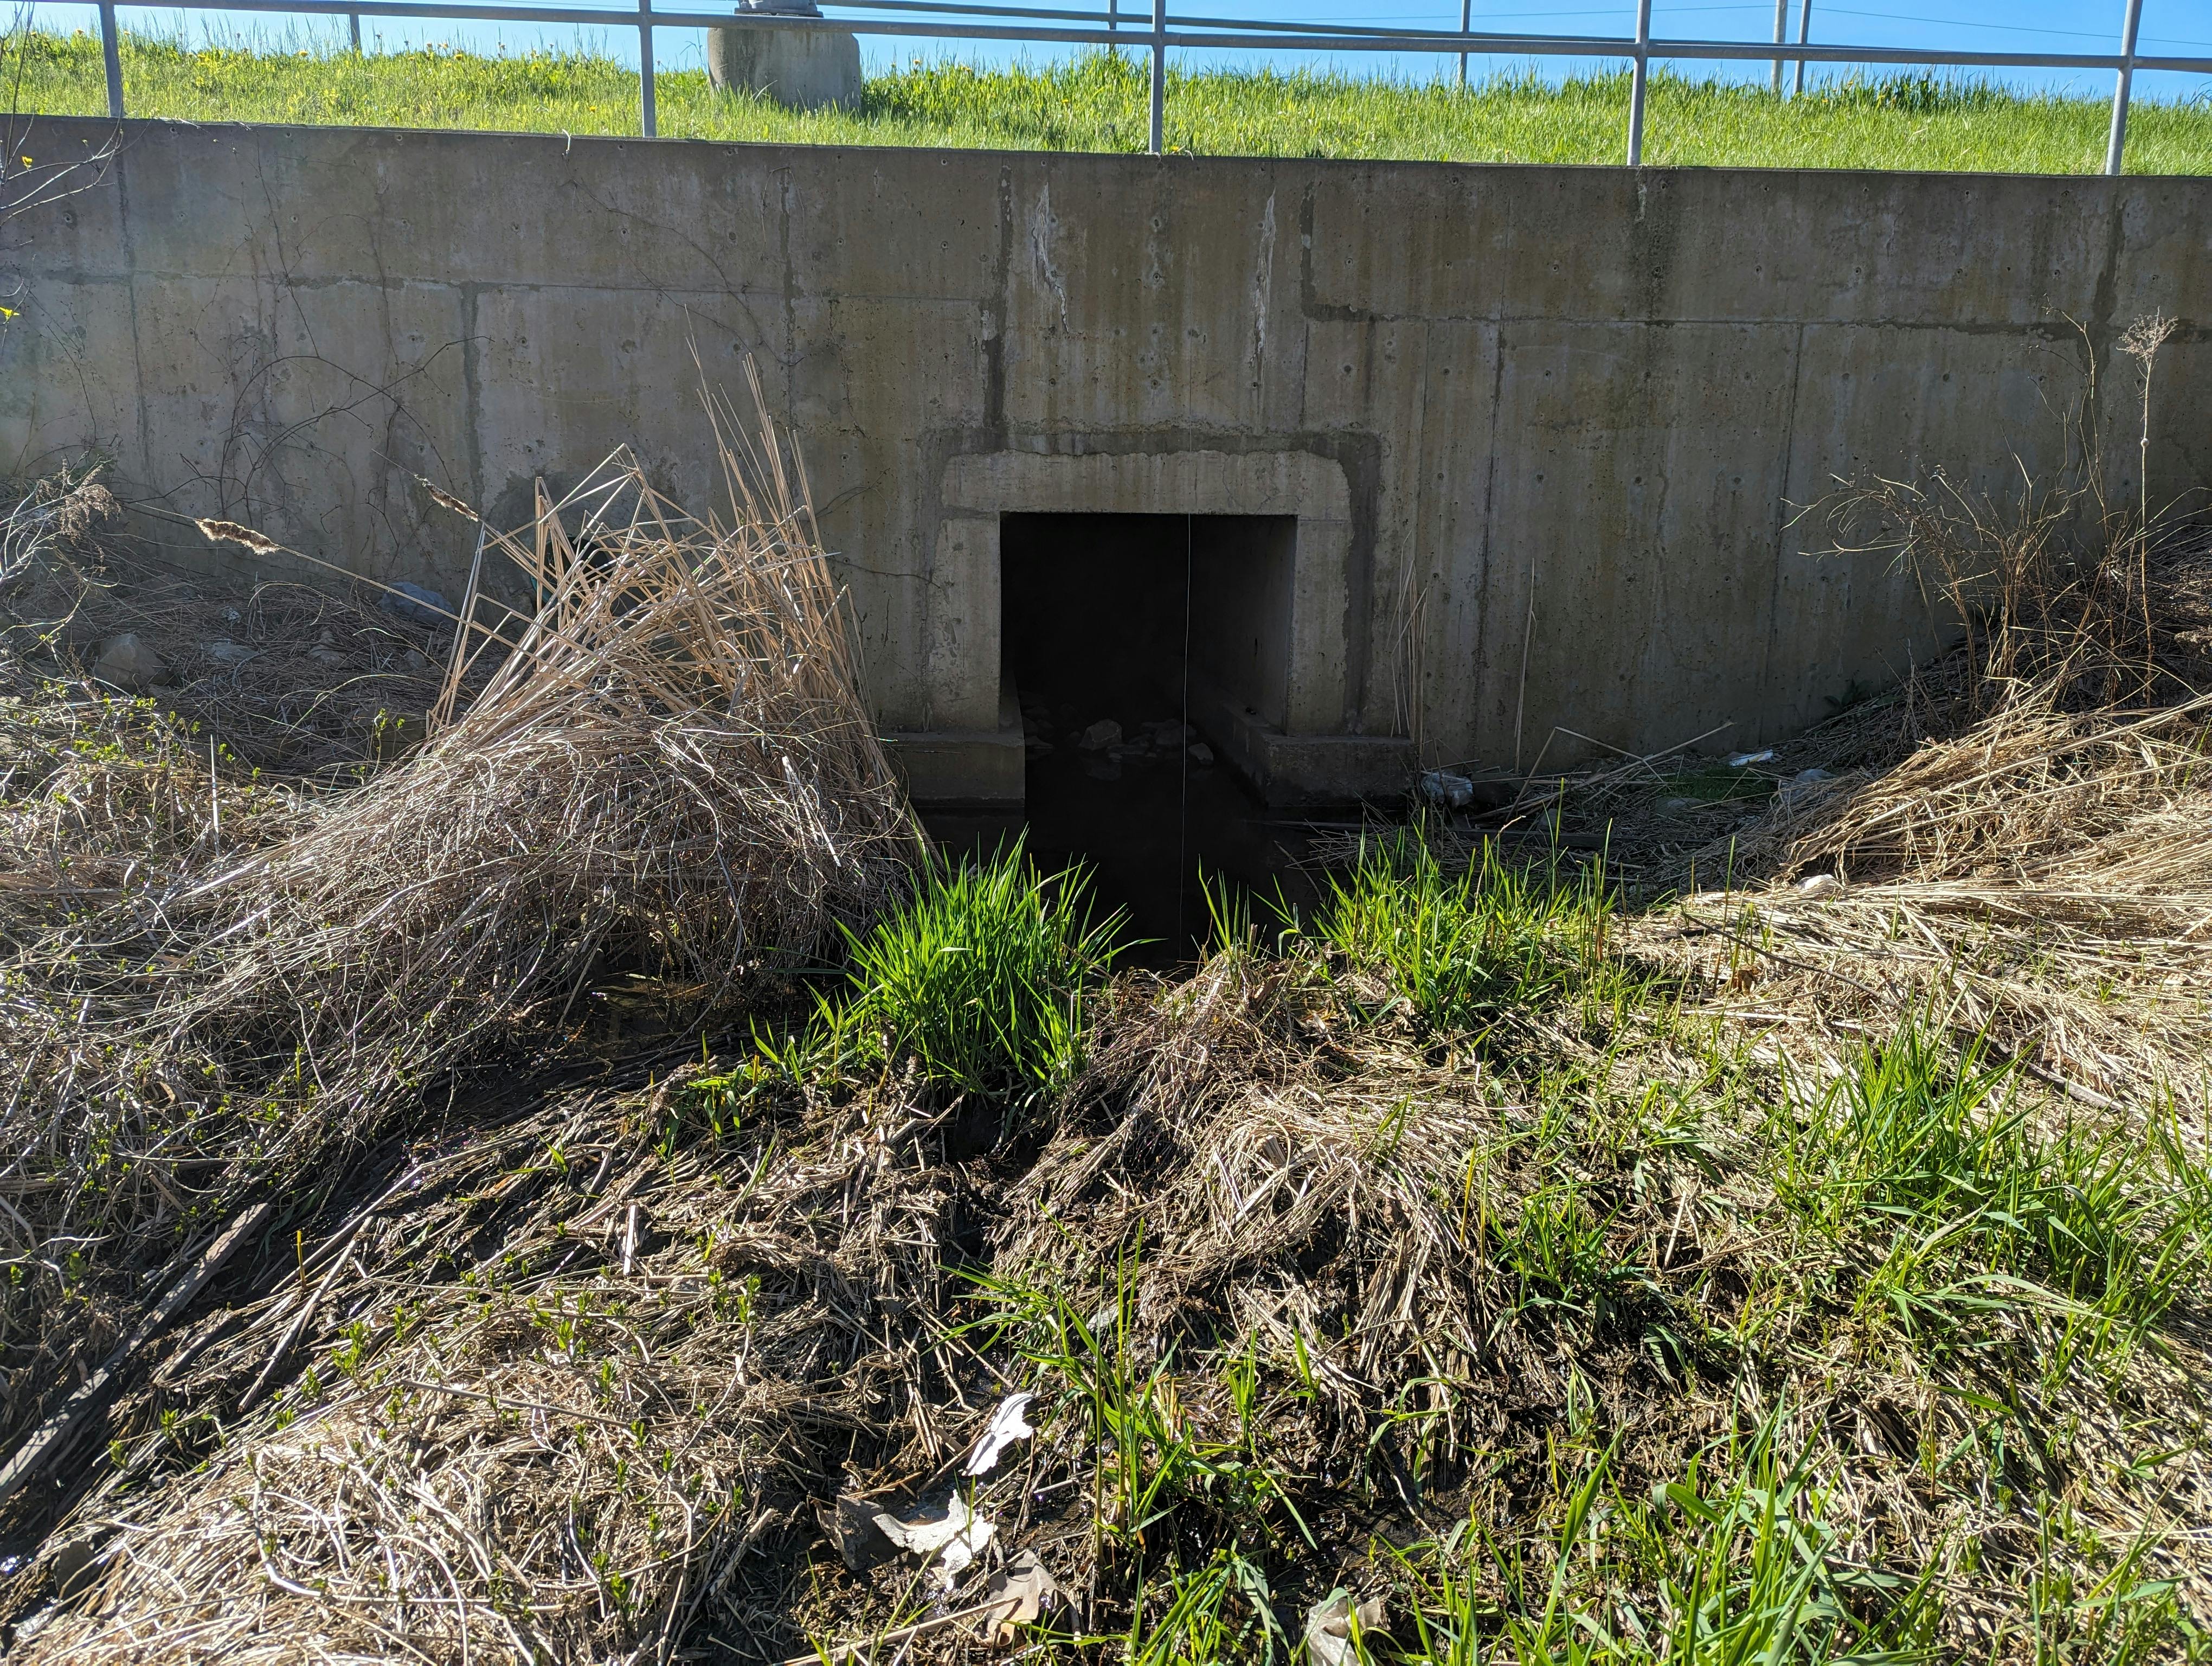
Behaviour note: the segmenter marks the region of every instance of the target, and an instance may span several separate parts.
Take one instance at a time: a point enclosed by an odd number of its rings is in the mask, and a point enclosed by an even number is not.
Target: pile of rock
[[[1182,759],[1185,755],[1192,767],[1208,768],[1215,762],[1213,751],[1191,726],[1172,718],[1144,722],[1127,732],[1117,719],[1101,718],[1077,729],[1071,721],[1061,733],[1082,756],[1085,772],[1099,779],[1117,779],[1124,764],[1143,767]],[[1039,707],[1024,708],[1025,750],[1031,759],[1050,755],[1056,750],[1053,720]]]

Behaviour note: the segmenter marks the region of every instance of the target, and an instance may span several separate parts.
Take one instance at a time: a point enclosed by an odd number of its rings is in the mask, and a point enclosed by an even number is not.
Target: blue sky
[[[1812,0],[1814,41],[1937,49],[2115,52],[2124,0]],[[1171,13],[1290,21],[1457,27],[1460,0],[1383,0],[1364,8],[1356,0],[1170,0]],[[441,42],[482,50],[586,44],[635,63],[637,42],[631,31],[581,31],[568,26],[456,22],[426,24],[368,19],[366,37],[392,47]],[[1633,29],[1633,0],[1567,0],[1548,8],[1533,0],[1474,0],[1475,27],[1529,33],[1628,33]],[[1679,38],[1759,40],[1771,39],[1774,0],[1655,0],[1655,33]],[[228,12],[183,12],[151,6],[124,9],[125,27],[274,38],[343,31],[340,21]],[[2201,0],[2145,0],[2142,51],[2212,58],[2212,9]],[[862,50],[873,67],[896,58],[946,54],[986,63],[1046,56],[1042,48],[864,36]],[[1354,73],[1425,77],[1449,61],[1420,56],[1276,54],[1272,60],[1285,69],[1304,63]],[[2014,70],[2002,76],[2011,82],[2106,94],[2111,77],[2103,72]],[[660,30],[655,35],[658,60],[665,67],[695,67],[703,60],[698,31]],[[2212,77],[2145,74],[2137,79],[2138,97],[2212,96]],[[49,27],[96,27],[92,7],[40,3],[33,14]],[[1685,64],[1688,71],[1764,79],[1765,66]],[[1031,8],[1072,9],[1079,0],[1015,0]],[[1478,60],[1470,69],[1528,67],[1511,59]],[[1253,63],[1258,53],[1203,54],[1216,60]],[[1121,0],[1125,10],[1149,16],[1150,0]],[[662,0],[662,3],[709,10],[709,0]],[[1556,58],[1538,66],[1556,76],[1574,65]],[[1787,0],[1793,38],[1801,0]],[[1102,10],[1107,0],[1083,0]]]

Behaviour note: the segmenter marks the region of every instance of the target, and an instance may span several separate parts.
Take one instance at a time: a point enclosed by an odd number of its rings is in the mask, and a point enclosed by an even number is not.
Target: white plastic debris
[[[996,1534],[995,1523],[975,1514],[957,1493],[945,1500],[939,1514],[933,1505],[904,1519],[881,1511],[873,1517],[875,1528],[895,1546],[928,1562],[930,1575],[941,1590],[949,1590]]]
[[[1340,1588],[1309,1610],[1303,1646],[1308,1666],[1358,1666],[1361,1657],[1354,1637],[1386,1630],[1383,1598],[1380,1595],[1354,1607],[1348,1594]]]
[[[1726,761],[1730,768],[1740,769],[1772,762],[1777,755],[1772,748],[1730,755]]]
[[[963,1467],[964,1474],[979,1477],[994,1468],[1006,1449],[1017,1441],[1030,1437],[1036,1432],[1023,1414],[1035,1395],[1026,1391],[1008,1395],[996,1406],[986,1427],[971,1450]]]
[[[1832,873],[1823,873],[1809,875],[1796,883],[1795,890],[1802,898],[1816,899],[1839,895],[1845,889],[1843,881]]]
[[[1454,809],[1466,808],[1473,802],[1474,789],[1473,781],[1466,775],[1439,770],[1425,772],[1419,778],[1419,786],[1422,796],[1431,803]]]

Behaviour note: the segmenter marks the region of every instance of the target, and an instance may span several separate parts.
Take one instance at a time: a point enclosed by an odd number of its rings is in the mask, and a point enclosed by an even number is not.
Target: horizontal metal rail
[[[641,46],[641,111],[645,134],[656,133],[652,33],[655,28],[825,30],[890,37],[1004,41],[1046,46],[1127,46],[1149,54],[1153,89],[1151,149],[1163,149],[1164,58],[1170,51],[1252,48],[1295,52],[1400,52],[1540,58],[1577,57],[1624,59],[1634,71],[1626,151],[1631,166],[1641,163],[1649,65],[1664,60],[1771,63],[1778,88],[1782,64],[1795,63],[1799,91],[1807,64],[2105,70],[2117,76],[2106,172],[2121,172],[2131,80],[2143,70],[2212,76],[2212,57],[2147,54],[2137,52],[2142,0],[2124,0],[2118,52],[1946,51],[1809,42],[1811,0],[1802,0],[1798,41],[1730,41],[1650,36],[1648,4],[1639,4],[1637,36],[1541,34],[1345,24],[1303,24],[1212,17],[1170,18],[1159,0],[1147,20],[1112,9],[1091,12],[942,0],[827,0],[832,15],[661,10],[647,0],[633,6],[511,4],[475,0],[161,0],[146,9],[237,11],[347,17],[356,49],[361,17],[527,23],[564,23],[638,29]],[[124,116],[116,0],[98,0],[112,117]]]

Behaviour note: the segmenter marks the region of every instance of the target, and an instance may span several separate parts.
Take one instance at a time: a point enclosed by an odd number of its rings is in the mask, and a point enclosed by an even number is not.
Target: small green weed
[[[1263,1444],[1266,1420],[1255,1414],[1261,1391],[1256,1359],[1232,1355],[1222,1377],[1231,1415],[1186,1403],[1192,1385],[1176,1373],[1173,1354],[1146,1368],[1133,1358],[1130,1337],[1139,1252],[1133,1246],[1120,1260],[1115,1291],[1096,1312],[1085,1316],[1062,1292],[979,1274],[973,1281],[989,1313],[967,1329],[979,1331],[983,1347],[1006,1347],[1028,1366],[1056,1416],[1075,1418],[1093,1460],[1092,1502],[1101,1547],[1121,1556],[1143,1558],[1175,1544],[1178,1530],[1207,1523],[1266,1542],[1291,1535],[1310,1546],[1313,1535],[1291,1497],[1290,1479],[1270,1467]],[[1211,1394],[1213,1383],[1194,1378],[1199,1394]]]

